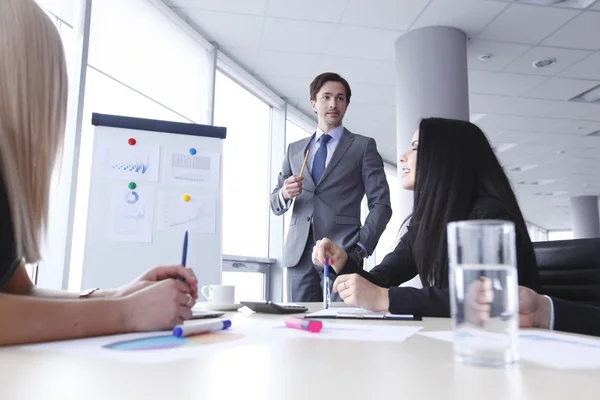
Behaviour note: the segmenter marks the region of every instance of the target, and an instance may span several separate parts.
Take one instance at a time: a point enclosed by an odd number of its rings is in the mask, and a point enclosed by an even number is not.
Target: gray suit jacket
[[[318,184],[313,181],[308,166],[304,169],[302,193],[294,201],[291,221],[283,256],[283,267],[292,267],[298,264],[306,244],[311,223],[315,240],[327,237],[347,250],[359,241],[366,249],[369,255],[373,252],[379,239],[392,215],[389,188],[384,171],[383,161],[377,150],[375,140],[344,129],[342,136]],[[285,180],[292,175],[299,175],[308,146],[315,135],[290,144],[278,179],[278,183],[270,196],[271,210],[277,215],[283,214],[279,199],[279,192]],[[369,213],[363,227],[360,220],[361,202],[365,194],[367,195]]]

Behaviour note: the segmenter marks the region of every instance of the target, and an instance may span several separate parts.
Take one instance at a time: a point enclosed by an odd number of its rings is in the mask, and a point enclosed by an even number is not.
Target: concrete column
[[[587,238],[593,238],[600,237],[600,221],[598,200],[598,196],[579,196],[570,198],[570,204],[573,235],[574,239]]]
[[[397,122],[397,155],[403,154],[409,148],[412,135],[418,127],[420,120],[425,117],[443,117],[456,119],[469,120],[468,80],[466,47],[467,39],[465,33],[458,29],[449,27],[425,27],[413,30],[400,37],[396,43],[396,78]],[[400,205],[394,205],[394,212],[399,214],[401,221],[412,212],[413,193],[400,187]],[[399,179],[401,175],[400,168],[398,174]]]

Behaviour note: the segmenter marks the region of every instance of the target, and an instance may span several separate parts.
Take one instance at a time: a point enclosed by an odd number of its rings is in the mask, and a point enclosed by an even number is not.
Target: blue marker
[[[330,299],[329,278],[329,257],[327,256],[326,255],[324,268],[323,287],[323,305],[324,309],[328,309],[330,304]]]
[[[177,337],[187,336],[217,331],[224,330],[228,329],[231,325],[231,320],[219,320],[221,321],[201,322],[184,324],[175,326],[173,329],[173,335]]]
[[[188,237],[188,231],[186,230],[184,237],[182,254],[182,258],[181,265],[183,265],[183,267],[186,267],[187,257]],[[185,278],[181,277],[179,277],[180,282],[181,281],[185,281]]]

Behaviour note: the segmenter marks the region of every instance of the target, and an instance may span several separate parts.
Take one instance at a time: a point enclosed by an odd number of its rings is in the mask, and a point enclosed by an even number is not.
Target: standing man
[[[271,195],[270,202],[272,211],[277,215],[284,214],[294,203],[291,221],[283,256],[283,266],[288,268],[288,299],[294,302],[323,302],[322,280],[323,268],[312,264],[312,250],[316,240],[327,237],[342,247],[361,265],[363,259],[372,253],[392,214],[389,189],[384,171],[383,161],[377,150],[375,139],[352,133],[343,127],[342,121],[351,98],[351,90],[347,81],[338,74],[329,72],[318,75],[310,85],[310,103],[318,118],[317,130],[312,136],[290,144],[276,186]],[[369,213],[362,228],[360,218],[361,202],[366,193]],[[308,156],[302,177],[300,173],[308,150]],[[335,280],[334,270],[330,268],[331,282]]]

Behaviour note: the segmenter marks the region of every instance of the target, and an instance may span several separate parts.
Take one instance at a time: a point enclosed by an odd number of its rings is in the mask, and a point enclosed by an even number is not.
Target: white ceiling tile
[[[546,79],[539,76],[491,72],[487,71],[469,70],[469,92],[474,93],[491,94],[512,96],[516,96],[538,85]]]
[[[586,58],[559,74],[560,76],[577,78],[584,79],[593,79],[600,80],[600,52],[597,52]]]
[[[220,50],[235,61],[247,71],[251,73],[253,72],[256,63],[258,59],[258,47],[238,47],[220,46],[219,49]]]
[[[549,115],[547,116],[552,116],[556,118],[563,118],[577,120],[581,120],[578,128],[581,132],[586,130],[586,122],[582,119],[586,116],[594,112],[600,112],[600,105],[596,104],[591,104],[583,102],[554,102],[553,106],[548,107],[547,111]]]
[[[188,9],[198,9],[245,14],[264,15],[267,3],[267,0],[168,0],[164,2],[173,7],[182,7]]]
[[[331,38],[336,25],[332,24],[319,22],[297,21],[287,19],[271,18],[267,18],[264,27],[261,44],[263,48],[271,50],[277,50],[292,51],[308,53],[322,53],[326,51],[324,38]]]
[[[343,25],[338,25],[330,41],[331,46],[329,46],[321,40],[319,41],[323,46],[326,54],[379,60],[393,60],[395,50],[394,45],[397,39],[402,33],[397,31],[369,28],[358,27]]]
[[[544,7],[520,4],[512,4],[507,10],[482,31],[479,37],[485,39],[522,43],[537,44],[579,13],[579,11],[549,7]]]
[[[320,56],[315,54],[296,53],[268,50],[261,50],[258,54],[257,62],[255,66],[254,73],[258,75],[268,75],[278,77],[283,77],[306,78],[308,82],[321,72],[317,65]]]
[[[352,101],[355,100],[362,103],[366,103],[374,105],[378,105],[395,106],[395,85],[384,85],[362,84],[351,84],[352,94]]]
[[[411,27],[411,29],[428,26],[450,26],[458,28],[464,31],[467,35],[471,37],[477,34],[495,18],[502,10],[509,5],[495,1],[477,0],[435,0],[430,4]]]
[[[501,70],[531,48],[531,46],[518,44],[495,42],[477,39],[474,39],[468,42],[467,46],[468,68],[471,69],[497,71]],[[486,54],[493,56],[486,62],[478,61],[478,57]]]
[[[329,0],[325,1],[319,0],[304,0],[300,1],[294,0],[268,0],[267,16],[310,21],[329,22],[339,22],[342,15],[348,4],[349,0]]]
[[[381,68],[382,62],[374,60],[369,60],[358,58],[325,56],[321,56],[317,64],[319,72],[327,72],[325,71],[335,72],[339,74],[347,80],[352,88],[355,84],[362,83],[376,83],[373,79]],[[384,83],[393,85],[394,81],[392,80]]]
[[[226,13],[194,9],[190,9],[186,14],[189,16],[191,25],[200,31],[200,33],[208,39],[217,41],[221,46],[246,47],[257,47],[260,41],[264,17],[260,16]]]
[[[492,95],[476,94],[472,93],[470,96],[470,106],[472,112],[488,114],[514,115],[532,117],[561,117],[554,114],[553,109],[565,103],[554,101],[514,97]]]
[[[593,53],[588,51],[537,46],[531,49],[505,68],[503,71],[527,74],[546,75],[555,75],[573,65],[584,58]],[[543,60],[553,58],[557,60],[556,64],[541,68],[535,68],[532,64],[536,61]]]
[[[283,97],[302,98],[309,99],[309,87],[310,81],[303,78],[291,78],[275,77],[263,75],[256,75],[255,77],[260,81],[266,84],[270,88]],[[303,103],[299,103],[300,108]]]
[[[345,24],[378,28],[384,28],[402,31],[408,30],[411,24],[423,9],[429,0],[351,0],[342,17],[341,23]]]
[[[588,11],[583,13],[568,23],[550,37],[543,41],[544,46],[545,45],[595,50],[600,50],[600,13]]]
[[[384,84],[395,84],[396,80],[396,66],[395,62],[384,61],[376,71],[369,77],[369,81],[365,83]]]
[[[542,83],[538,86],[523,93],[523,97],[557,100],[568,100],[600,84],[600,81],[584,80],[552,77]]]

